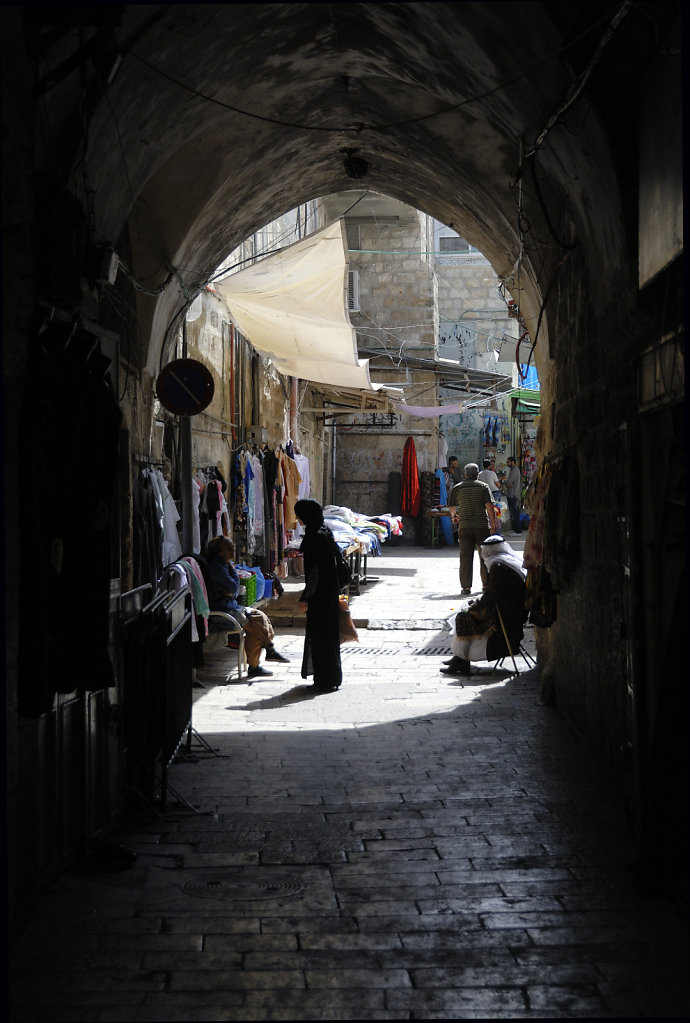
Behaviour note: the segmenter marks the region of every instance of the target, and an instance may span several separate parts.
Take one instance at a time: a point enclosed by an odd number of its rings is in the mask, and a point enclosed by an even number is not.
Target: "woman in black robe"
[[[302,499],[295,503],[295,514],[306,530],[300,549],[304,558],[305,578],[305,587],[299,601],[299,610],[306,613],[306,629],[302,669],[301,673],[303,678],[313,675],[315,689],[321,692],[335,691],[342,683],[339,629],[339,599],[340,587],[337,573],[336,544],[330,529],[325,525],[321,505],[314,500]]]

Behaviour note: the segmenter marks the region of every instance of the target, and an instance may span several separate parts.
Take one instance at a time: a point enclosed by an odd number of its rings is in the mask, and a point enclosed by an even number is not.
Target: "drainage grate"
[[[293,879],[274,881],[261,881],[239,878],[229,879],[208,878],[210,879],[189,881],[182,886],[183,893],[194,897],[206,899],[218,899],[232,901],[254,901],[293,897],[302,894],[304,887],[300,881]]]
[[[385,646],[364,646],[356,644],[347,644],[341,647],[341,658],[360,655],[371,656],[397,656],[402,652],[409,653],[408,649],[405,645]]]
[[[431,646],[412,648],[408,645],[402,644],[391,646],[381,646],[377,647],[356,645],[346,645],[341,648],[341,658],[363,655],[370,656],[374,655],[383,656],[450,656],[450,642]]]

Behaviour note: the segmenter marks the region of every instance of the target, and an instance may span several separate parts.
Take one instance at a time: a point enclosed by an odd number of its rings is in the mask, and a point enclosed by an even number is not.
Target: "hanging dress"
[[[413,437],[409,437],[404,445],[401,490],[401,512],[414,518],[419,514],[421,498],[418,467]]]

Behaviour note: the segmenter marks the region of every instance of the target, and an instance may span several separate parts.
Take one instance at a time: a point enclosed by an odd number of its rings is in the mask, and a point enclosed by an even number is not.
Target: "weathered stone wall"
[[[407,357],[432,359],[435,340],[435,295],[433,274],[423,253],[426,247],[425,218],[403,203],[397,205],[399,219],[397,223],[360,223],[360,240],[363,253],[350,252],[350,268],[359,272],[359,311],[351,311],[351,320],[357,331],[360,354],[370,356],[371,381],[393,385],[404,384],[404,401],[411,405],[435,405],[437,400],[437,383],[433,372],[407,367]],[[389,496],[389,473],[401,471],[404,446],[408,436],[414,438],[419,471],[433,471],[438,465],[438,419],[424,419],[393,413],[391,425],[377,427],[373,414],[357,414],[337,421],[337,460],[336,503],[366,514],[393,512]],[[406,539],[412,542],[415,538],[408,528]]]
[[[620,293],[618,304],[595,322],[587,314],[583,293],[589,272],[576,251],[560,271],[558,296],[552,307],[548,353],[558,366],[557,375],[545,367],[542,389],[543,422],[539,431],[539,458],[562,459],[577,467],[579,491],[575,505],[551,507],[551,522],[556,522],[560,545],[567,539],[570,550],[576,552],[570,568],[553,548],[548,554],[558,590],[558,614],[552,628],[539,630],[541,664],[558,705],[578,729],[585,733],[603,758],[621,767],[621,748],[629,736],[626,709],[630,615],[629,579],[631,563],[630,528],[632,509],[625,507],[629,455],[625,449],[625,428],[632,425],[635,413],[636,365],[644,341],[625,308],[632,312],[632,294]]]
[[[453,360],[462,365],[512,378],[516,384],[515,345],[518,335],[517,320],[509,316],[506,303],[499,294],[499,281],[488,260],[477,251],[463,255],[434,257],[434,267],[438,281],[439,334],[438,353],[440,358]],[[456,454],[460,465],[475,461],[481,469],[484,456],[483,429],[485,415],[500,416],[507,426],[510,436],[507,444],[502,441],[496,448],[496,469],[499,473],[507,471],[506,458],[512,453],[515,443],[515,424],[511,416],[510,399],[502,397],[482,403],[479,396],[442,389],[440,398],[444,403],[461,401],[469,403],[461,414],[441,417],[440,427],[447,442],[449,455]],[[495,359],[494,348],[499,352],[499,360]]]
[[[515,369],[514,348],[509,339],[517,339],[516,320],[509,317],[506,304],[499,294],[499,281],[488,260],[479,253],[472,252],[466,255],[435,257],[434,268],[438,281],[439,336],[438,354],[442,358],[457,360],[461,364],[504,375],[510,375]],[[459,323],[466,327],[467,331],[460,331],[459,341],[453,335],[453,328]],[[498,348],[500,359],[496,361],[493,348]]]

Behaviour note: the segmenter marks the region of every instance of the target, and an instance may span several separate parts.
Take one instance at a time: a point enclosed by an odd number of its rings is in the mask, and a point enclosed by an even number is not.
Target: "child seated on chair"
[[[471,660],[493,660],[516,653],[523,638],[523,625],[527,617],[525,606],[525,586],[526,572],[520,559],[501,535],[491,535],[480,544],[480,554],[488,572],[488,580],[481,598],[468,604],[467,608],[456,615],[455,632],[451,641],[452,658],[440,672],[447,675],[469,674]]]
[[[271,676],[272,672],[260,666],[259,662],[262,648],[266,649],[266,661],[289,662],[288,658],[279,653],[273,645],[274,631],[269,618],[259,609],[240,606],[236,599],[241,585],[239,576],[234,566],[235,548],[233,541],[224,536],[218,536],[209,541],[206,552],[206,581],[210,611],[221,611],[230,615],[243,627],[245,636],[245,649],[248,665],[248,678]]]

